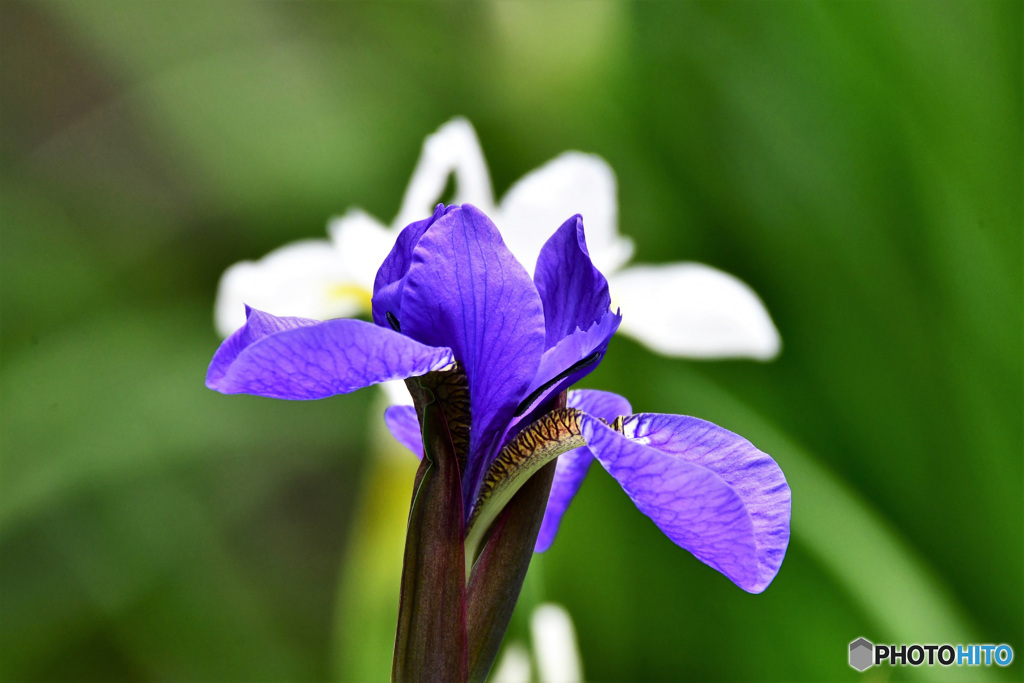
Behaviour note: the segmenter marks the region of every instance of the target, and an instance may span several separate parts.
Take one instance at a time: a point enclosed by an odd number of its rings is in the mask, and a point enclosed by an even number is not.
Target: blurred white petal
[[[426,139],[418,162],[404,196],[401,209],[392,226],[401,228],[412,222],[429,216],[440,200],[450,174],[454,172],[456,193],[452,204],[472,203],[486,213],[493,212],[493,197],[489,174],[478,139],[472,126],[466,119],[458,117],[449,121]]]
[[[584,221],[588,243],[588,249],[591,254],[591,258],[597,268],[607,276],[619,270],[632,258],[634,251],[634,243],[631,238],[619,236],[599,248],[589,248],[589,237],[590,231],[585,219]]]
[[[781,345],[779,334],[762,302],[750,287],[733,276],[706,265],[695,263],[633,266],[608,278],[613,305],[621,307],[623,317],[620,330],[663,355],[697,358],[748,358],[767,360],[777,356]]]
[[[526,268],[532,273],[541,247],[562,223],[576,213],[582,214],[586,232],[588,249],[595,264],[603,273],[611,272],[622,266],[632,255],[632,241],[619,236],[617,230],[616,177],[609,165],[598,156],[576,152],[566,152],[518,180],[503,198],[495,221],[501,230],[504,241]]]
[[[700,264],[677,264],[633,267],[616,274],[633,255],[633,241],[618,234],[615,173],[600,156],[568,151],[518,180],[495,209],[489,174],[480,145],[471,123],[459,116],[444,124],[426,139],[398,216],[389,228],[357,207],[330,222],[331,242],[316,239],[287,245],[257,261],[238,263],[227,270],[221,280],[215,305],[215,321],[218,332],[225,337],[245,323],[244,303],[273,314],[325,319],[368,313],[375,274],[403,226],[431,214],[453,172],[455,177],[455,203],[471,202],[494,217],[506,243],[523,265],[532,272],[541,247],[559,225],[575,213],[583,214],[589,251],[596,266],[608,277],[614,304],[623,308],[622,332],[665,355],[699,358],[745,357],[766,360],[779,352],[780,337],[761,301],[749,287],[732,276]],[[384,387],[393,403],[409,404],[412,400],[401,382]]]
[[[582,681],[582,668],[573,624],[570,616],[564,608],[551,602],[539,606],[532,613],[530,622],[532,643],[537,664],[540,683],[578,683]]]
[[[488,679],[492,683],[529,683],[531,679],[530,661],[528,652],[519,643],[511,643],[505,647],[502,655]]]
[[[358,208],[351,208],[342,216],[331,220],[328,230],[344,270],[353,281],[372,293],[374,280],[378,269],[394,245],[399,231],[388,228],[375,218]]]
[[[390,405],[413,405],[413,401],[404,381],[405,380],[394,380],[392,381],[384,382],[378,385],[385,391]]]
[[[219,333],[226,337],[245,323],[245,304],[275,315],[322,319],[351,316],[368,309],[370,292],[352,281],[333,245],[328,240],[308,240],[290,244],[276,250],[257,261],[240,262],[227,269],[220,280],[215,306],[215,324]]]

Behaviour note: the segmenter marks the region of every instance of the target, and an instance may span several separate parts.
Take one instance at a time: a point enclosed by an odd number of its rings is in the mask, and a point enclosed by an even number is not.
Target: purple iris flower
[[[389,380],[418,377],[457,367],[468,389],[468,414],[460,442],[458,424],[452,426],[452,437],[458,447],[463,507],[469,534],[492,492],[515,474],[516,453],[560,452],[535,550],[544,551],[551,545],[563,515],[595,458],[619,483],[630,498],[670,539],[750,593],[762,592],[777,574],[789,542],[790,490],[777,463],[742,437],[693,417],[649,413],[633,414],[627,399],[612,393],[590,390],[563,392],[598,365],[621,318],[611,310],[607,281],[589,260],[581,216],[574,216],[559,227],[540,252],[533,280],[505,246],[495,225],[474,206],[438,206],[431,217],[407,226],[377,273],[373,297],[373,323],[352,319],[322,321],[277,317],[248,308],[246,324],[224,342],[210,364],[206,385],[223,393],[245,393],[284,399],[318,399]],[[394,436],[420,457],[423,453],[421,417],[413,406],[391,406],[384,417]],[[554,409],[569,428],[558,435],[535,429]]]

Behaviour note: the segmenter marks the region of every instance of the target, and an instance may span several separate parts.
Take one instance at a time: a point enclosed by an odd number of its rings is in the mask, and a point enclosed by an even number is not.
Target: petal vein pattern
[[[778,569],[760,568],[757,536],[753,519],[740,493],[712,470],[628,438],[592,418],[583,420],[583,432],[595,457],[620,484],[640,510],[646,515],[675,543],[688,550],[697,558],[721,572],[741,588],[753,593],[762,592]]]
[[[498,445],[493,443],[498,432],[504,429],[537,372],[544,343],[544,319],[540,298],[528,274],[505,246],[496,227],[482,212],[468,204],[448,213],[436,221],[416,244],[402,295],[400,318],[403,333],[428,345],[450,347],[456,359],[464,366],[469,382],[472,427],[469,460],[463,488],[467,507],[473,502],[476,486]]]
[[[245,393],[280,399],[311,400],[348,392],[384,381],[422,375],[449,365],[454,361],[450,349],[425,345],[395,332],[359,320],[339,319],[323,322],[292,318],[279,318],[251,309],[246,325],[225,341],[212,360],[207,375],[207,387],[227,394]]]
[[[607,281],[590,259],[582,218],[577,214],[564,222],[544,245],[537,260],[535,283],[543,305],[545,324],[545,350],[537,373],[529,389],[528,398],[515,411],[521,425],[528,424],[539,416],[529,410],[542,405],[547,397],[555,395],[581,379],[595,369],[602,359],[608,343],[618,327],[622,317],[611,311]],[[507,431],[514,435],[516,427],[514,423]]]
[[[710,422],[687,416],[645,413],[627,417],[622,424],[622,432],[628,438],[643,442],[658,450],[711,470],[736,491],[741,498],[752,520],[756,543],[759,574],[757,584],[763,590],[774,577],[782,563],[788,545],[791,508],[791,492],[784,475],[776,462],[745,439]]]
[[[565,337],[552,347],[546,350],[542,356],[536,376],[530,386],[528,394],[529,402],[518,414],[530,415],[525,409],[542,404],[545,398],[554,395],[576,383],[596,368],[602,359],[609,343],[621,320],[621,315],[608,311],[604,316],[587,329],[577,331]]]
[[[565,221],[544,245],[538,258],[534,277],[538,292],[543,302],[546,328],[546,348],[552,348],[562,339],[579,329],[586,330],[609,311],[611,301],[606,279],[593,264],[588,251],[582,217],[578,214]]]
[[[480,206],[503,227],[505,243],[527,268],[533,268],[551,227],[577,211],[588,220],[590,257],[609,279],[616,306],[627,312],[622,331],[661,354],[708,359],[736,357],[769,360],[780,352],[780,336],[762,302],[748,286],[736,278],[701,264],[681,263],[625,267],[634,252],[631,239],[618,235],[615,174],[605,160],[594,155],[568,151],[515,182],[496,207],[483,153],[470,122],[456,117],[428,136],[396,220],[389,227],[356,208],[331,222],[332,241],[314,240],[287,245],[255,262],[240,262],[226,271],[218,290],[215,314],[217,329],[225,336],[242,324],[242,301],[276,313],[307,316],[321,319],[355,315],[365,310],[367,293],[372,289],[367,263],[376,263],[406,224],[427,214],[432,203],[439,201],[449,175],[455,174],[457,203],[468,202]]]

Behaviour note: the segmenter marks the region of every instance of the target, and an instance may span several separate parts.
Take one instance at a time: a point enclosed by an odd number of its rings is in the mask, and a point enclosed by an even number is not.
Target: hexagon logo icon
[[[857,670],[862,672],[873,665],[873,644],[862,637],[850,643],[849,648],[849,665]]]

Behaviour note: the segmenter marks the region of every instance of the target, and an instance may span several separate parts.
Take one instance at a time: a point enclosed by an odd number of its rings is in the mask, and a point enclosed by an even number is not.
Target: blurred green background
[[[568,148],[603,155],[619,175],[620,231],[637,241],[635,262],[702,261],[742,277],[761,295],[783,335],[784,351],[775,363],[670,361],[621,338],[586,384],[626,394],[637,409],[698,415],[745,435],[778,460],[793,487],[793,539],[779,577],[762,596],[749,596],[666,540],[599,467],[592,470],[551,551],[532,567],[522,605],[546,598],[566,605],[575,619],[586,676],[593,680],[785,680],[1020,679],[1024,654],[1022,418],[1022,4],[1018,2],[428,3],[99,2],[0,4],[2,391],[0,475],[0,673],[4,680],[314,681],[375,676],[374,660],[388,670],[392,634],[368,627],[398,601],[377,565],[396,571],[410,478],[374,499],[381,462],[404,473],[409,465],[380,458],[380,394],[371,390],[312,403],[220,396],[203,387],[205,368],[218,343],[211,321],[215,285],[225,267],[299,238],[324,237],[327,219],[357,205],[388,222],[395,214],[424,137],[455,114],[469,117],[480,135],[498,197],[518,178]],[[1009,643],[1019,658],[1006,670],[873,669],[860,675],[846,665],[848,643],[860,635],[877,642]]]

